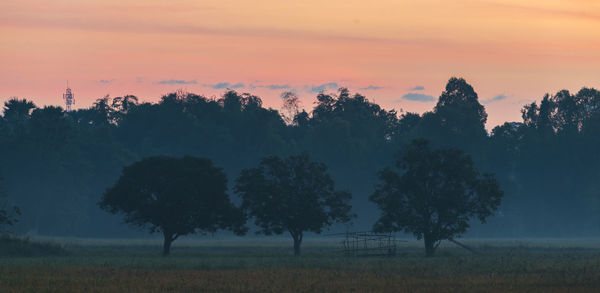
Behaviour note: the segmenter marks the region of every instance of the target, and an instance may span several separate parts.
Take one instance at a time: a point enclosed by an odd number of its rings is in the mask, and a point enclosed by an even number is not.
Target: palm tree
[[[31,118],[31,113],[33,109],[36,109],[36,105],[32,102],[25,99],[18,99],[17,97],[13,97],[4,103],[4,107],[3,111],[4,119],[7,123],[9,133],[16,134],[22,134],[25,130],[26,125],[27,121]]]
[[[32,110],[36,108],[36,105],[32,102],[25,99],[18,99],[17,97],[13,97],[4,103],[3,115],[5,119],[9,121],[23,121],[27,120],[30,116]]]

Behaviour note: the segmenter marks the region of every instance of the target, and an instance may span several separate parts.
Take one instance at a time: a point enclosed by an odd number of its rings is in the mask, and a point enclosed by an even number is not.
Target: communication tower
[[[66,91],[63,95],[63,99],[65,100],[66,107],[66,111],[70,111],[72,110],[71,106],[75,104],[75,99],[73,95],[72,91],[69,86],[67,80],[67,86]]]

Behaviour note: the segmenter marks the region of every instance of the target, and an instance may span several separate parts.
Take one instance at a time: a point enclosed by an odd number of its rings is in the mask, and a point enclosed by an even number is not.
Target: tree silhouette
[[[432,111],[424,113],[415,133],[410,137],[415,138],[427,138],[433,145],[437,146],[461,149],[473,156],[476,161],[480,161],[485,154],[480,151],[485,147],[485,141],[488,137],[485,128],[485,124],[487,120],[487,114],[484,107],[479,103],[477,94],[471,85],[462,78],[451,77],[447,83],[445,89],[440,96],[436,105]]]
[[[67,112],[58,107],[36,107],[31,101],[12,98],[5,102],[0,125],[0,171],[6,178],[9,201],[21,207],[25,214],[19,218],[18,232],[36,231],[45,235],[123,237],[129,232],[118,225],[118,221],[96,205],[105,189],[117,180],[123,167],[148,156],[164,155],[180,157],[186,155],[206,157],[219,164],[231,179],[245,168],[255,167],[261,158],[274,155],[282,157],[307,151],[311,158],[327,165],[329,173],[336,183],[355,194],[351,202],[359,218],[354,224],[357,229],[368,229],[378,216],[377,209],[367,200],[377,179],[376,174],[398,150],[416,138],[427,138],[435,148],[458,148],[470,155],[478,169],[493,172],[505,193],[501,214],[485,226],[474,225],[468,230],[472,235],[485,237],[500,235],[539,237],[600,235],[600,207],[597,203],[600,186],[600,157],[597,147],[600,143],[600,92],[592,88],[582,88],[579,92],[558,91],[539,98],[523,108],[523,119],[508,121],[488,134],[483,127],[486,115],[475,90],[462,78],[451,78],[434,109],[422,115],[386,110],[366,97],[342,88],[335,93],[320,93],[314,97],[314,108],[299,112],[288,126],[276,110],[265,108],[257,96],[228,90],[218,97],[208,97],[182,92],[165,95],[159,102],[136,103],[134,98],[126,96],[97,101],[96,105]]]
[[[97,99],[93,104],[92,107],[94,115],[94,122],[99,125],[107,125],[113,122],[114,113],[114,109],[111,104],[112,104],[109,95],[107,95],[102,98]]]
[[[0,233],[5,232],[1,227],[5,225],[7,226],[11,226],[17,223],[18,221],[17,217],[21,215],[21,211],[17,206],[9,207],[7,206],[5,189],[4,188],[4,179],[0,176]]]
[[[470,218],[477,217],[482,223],[498,208],[503,194],[493,176],[488,174],[480,176],[469,157],[457,149],[431,150],[426,140],[415,140],[410,144],[396,164],[401,173],[389,168],[384,169],[378,174],[381,182],[370,198],[383,213],[373,228],[378,231],[402,231],[413,234],[419,239],[424,238],[426,256],[432,256],[441,240],[450,239],[459,236],[467,230]]]
[[[138,104],[138,99],[136,96],[132,95],[126,95],[122,97],[117,97],[112,100],[112,107],[123,114],[126,114],[127,112]]]
[[[464,131],[463,127],[469,125],[473,126],[475,132],[485,132],[484,127],[487,120],[487,114],[483,106],[479,103],[477,94],[471,85],[462,78],[451,77],[447,83],[444,91],[439,98],[434,110],[437,114],[441,116],[445,126],[454,131]]]
[[[299,108],[300,106],[300,102],[299,98],[296,93],[289,91],[281,93],[281,97],[283,101],[283,105],[281,109],[281,115],[286,124],[289,125],[297,124],[296,117],[300,112]]]
[[[294,254],[299,255],[304,232],[308,231],[319,233],[325,228],[335,223],[344,223],[350,221],[352,215],[350,214],[351,206],[347,204],[351,197],[349,192],[334,191],[334,182],[326,172],[326,165],[318,163],[311,162],[306,154],[304,154],[283,159],[273,156],[262,159],[258,168],[244,169],[237,180],[235,190],[240,193],[243,200],[242,208],[248,212],[251,217],[255,218],[255,224],[262,229],[258,232],[267,235],[275,234],[279,235],[288,230],[294,241]]]
[[[4,103],[3,113],[4,119],[7,123],[8,127],[8,134],[19,136],[21,137],[25,135],[25,132],[28,120],[31,118],[31,112],[36,109],[36,105],[32,102],[25,99],[20,99],[13,97]]]
[[[114,214],[120,213],[124,214],[125,222],[144,228],[149,228],[150,233],[161,232],[164,238],[163,255],[169,255],[171,243],[180,236],[186,235],[197,232],[208,232],[213,233],[220,229],[230,229],[239,234],[245,233],[245,218],[242,212],[231,203],[226,192],[227,186],[227,178],[221,169],[214,166],[210,160],[191,157],[175,158],[158,156],[144,159],[124,168],[122,175],[113,187],[106,192],[98,205],[104,209]]]
[[[20,99],[13,97],[4,103],[4,108],[3,110],[4,118],[9,121],[14,120],[27,120],[32,110],[36,108],[34,103],[25,99]]]

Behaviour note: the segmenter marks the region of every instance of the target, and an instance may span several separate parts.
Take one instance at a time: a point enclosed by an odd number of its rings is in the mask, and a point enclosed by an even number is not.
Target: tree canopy
[[[214,166],[210,160],[192,157],[175,158],[162,156],[157,156],[144,159],[124,168],[122,175],[116,183],[104,195],[99,204],[102,208],[112,213],[124,214],[124,222],[143,228],[148,228],[150,233],[159,232],[163,234],[164,238],[163,254],[168,256],[171,244],[177,237],[199,232],[206,232],[213,233],[220,229],[229,229],[238,234],[243,234],[247,230],[244,226],[245,218],[242,212],[231,203],[227,194],[227,178],[222,170]]]
[[[470,220],[474,217],[483,222],[498,209],[503,194],[498,183],[491,174],[480,175],[473,165],[471,158],[459,150],[452,149],[432,150],[426,140],[415,140],[406,149],[396,164],[398,171],[391,168],[384,168],[379,175],[381,182],[370,198],[383,213],[374,226],[374,230],[391,232],[400,231],[411,233],[419,239],[423,239],[427,256],[431,256],[442,240],[458,237],[468,229]]]
[[[237,180],[235,189],[241,196],[243,200],[242,207],[255,220],[255,224],[260,228],[259,232],[268,235],[289,232],[294,241],[294,255],[300,255],[300,247],[303,237],[303,233],[309,231],[319,233],[325,228],[335,223],[344,223],[350,221],[352,214],[350,213],[351,207],[348,203],[351,197],[350,193],[335,190],[333,181],[326,172],[326,166],[321,163],[310,162],[307,154],[295,155],[283,159],[275,156],[267,157],[261,160],[259,167],[243,170]]]

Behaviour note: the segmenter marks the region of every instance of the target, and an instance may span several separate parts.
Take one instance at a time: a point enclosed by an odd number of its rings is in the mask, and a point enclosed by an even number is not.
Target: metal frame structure
[[[343,242],[344,250],[344,254],[347,256],[391,256],[396,255],[397,243],[401,241],[395,239],[395,236],[390,233],[386,234],[382,233],[376,233],[370,231],[366,232],[344,232],[345,238]]]
[[[66,110],[68,112],[72,110],[72,105],[76,104],[75,103],[75,99],[73,94],[68,84],[68,80],[67,82],[67,87],[66,91],[63,95],[63,99],[65,100]]]

